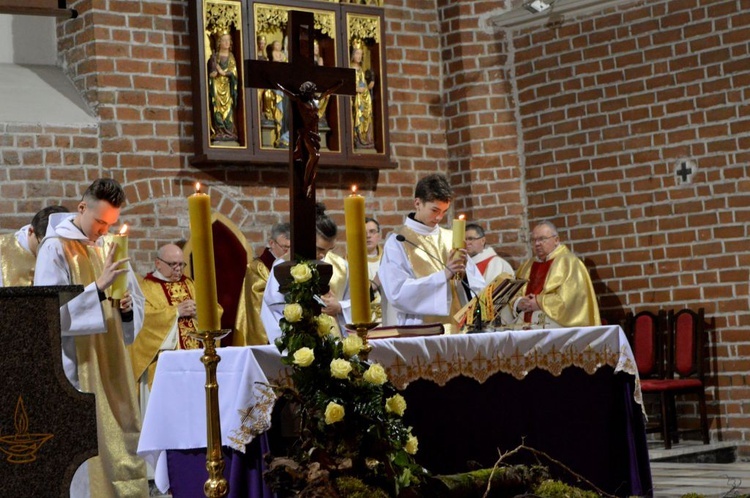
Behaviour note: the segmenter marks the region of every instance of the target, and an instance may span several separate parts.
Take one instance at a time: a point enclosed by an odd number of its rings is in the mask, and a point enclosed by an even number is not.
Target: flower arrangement
[[[291,456],[272,460],[266,479],[272,487],[309,496],[347,496],[354,480],[366,496],[397,496],[406,489],[419,484],[427,472],[413,460],[418,448],[418,440],[403,423],[402,416],[408,407],[405,400],[388,380],[387,372],[380,364],[367,362],[367,349],[362,339],[354,333],[343,339],[331,333],[335,330],[334,318],[320,312],[320,307],[315,298],[325,288],[315,264],[303,262],[291,267],[291,281],[286,288],[283,317],[280,321],[282,336],[275,342],[282,355],[282,362],[291,368],[292,387],[280,388],[282,396],[297,403],[300,421],[300,439]]]

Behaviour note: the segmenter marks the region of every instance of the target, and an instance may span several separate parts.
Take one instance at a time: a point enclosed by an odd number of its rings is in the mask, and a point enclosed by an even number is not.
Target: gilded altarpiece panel
[[[314,63],[322,66],[354,68],[356,72],[357,96],[332,96],[317,102],[321,140],[320,166],[339,166],[359,168],[392,168],[388,135],[387,84],[385,65],[383,9],[378,0],[368,0],[367,4],[307,0],[265,1],[199,0],[191,12],[194,68],[193,81],[196,152],[194,163],[202,164],[286,165],[289,158],[289,123],[290,111],[288,98],[278,89],[245,88],[244,59],[269,60],[287,64],[287,19],[291,9],[314,13]]]

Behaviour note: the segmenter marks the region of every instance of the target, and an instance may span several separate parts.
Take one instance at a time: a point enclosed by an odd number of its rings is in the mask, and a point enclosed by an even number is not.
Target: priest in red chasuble
[[[561,243],[555,225],[548,221],[543,221],[534,228],[531,239],[535,257],[525,262],[517,272],[517,277],[530,280],[520,291],[517,298],[511,303],[511,309],[517,314],[516,323],[524,323],[536,328],[548,328],[594,326],[601,324],[598,306],[592,283],[588,271],[580,259]]]
[[[195,349],[202,348],[202,343],[188,334],[196,330],[196,320],[195,287],[192,279],[183,274],[186,265],[183,252],[177,245],[167,244],[159,249],[155,261],[155,270],[147,275],[140,284],[145,297],[145,310],[144,325],[130,348],[133,371],[136,382],[148,383],[149,390],[153,382],[158,355],[162,350]]]

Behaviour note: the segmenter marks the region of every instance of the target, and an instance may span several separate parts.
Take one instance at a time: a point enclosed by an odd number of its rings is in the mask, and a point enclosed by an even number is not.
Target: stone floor
[[[714,443],[710,445],[703,445],[699,442],[687,441],[676,445],[670,450],[665,450],[657,444],[650,446],[651,467],[655,498],[677,498],[689,493],[697,493],[711,498],[720,497],[729,497],[750,494],[750,462],[713,463],[713,461],[727,461],[727,455],[733,456],[733,443]]]

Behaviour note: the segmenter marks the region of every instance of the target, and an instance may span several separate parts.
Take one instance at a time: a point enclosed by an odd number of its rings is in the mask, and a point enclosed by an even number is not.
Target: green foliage
[[[364,352],[354,356],[345,355],[341,338],[319,330],[320,307],[313,297],[324,291],[315,265],[303,262],[292,269],[292,275],[306,273],[300,265],[309,266],[311,278],[302,282],[295,280],[286,287],[285,301],[287,305],[300,304],[302,314],[280,319],[282,335],[276,342],[284,364],[291,368],[292,388],[280,388],[280,394],[300,405],[301,437],[295,447],[295,453],[271,466],[266,482],[277,490],[295,490],[308,497],[327,492],[334,482],[341,496],[397,496],[404,489],[420,483],[427,473],[407,451],[407,442],[413,437],[398,415],[386,411],[386,400],[398,393],[390,381],[379,384],[366,381],[363,374],[371,367]],[[331,375],[332,360],[348,360],[352,368],[345,380]],[[308,366],[296,365],[294,354],[303,348],[312,350],[314,358]],[[331,402],[343,407],[343,417],[338,420],[327,420],[326,412]]]
[[[599,498],[598,494],[594,492],[579,489],[559,481],[548,480],[543,482],[536,488],[535,493],[541,497],[546,498]]]

